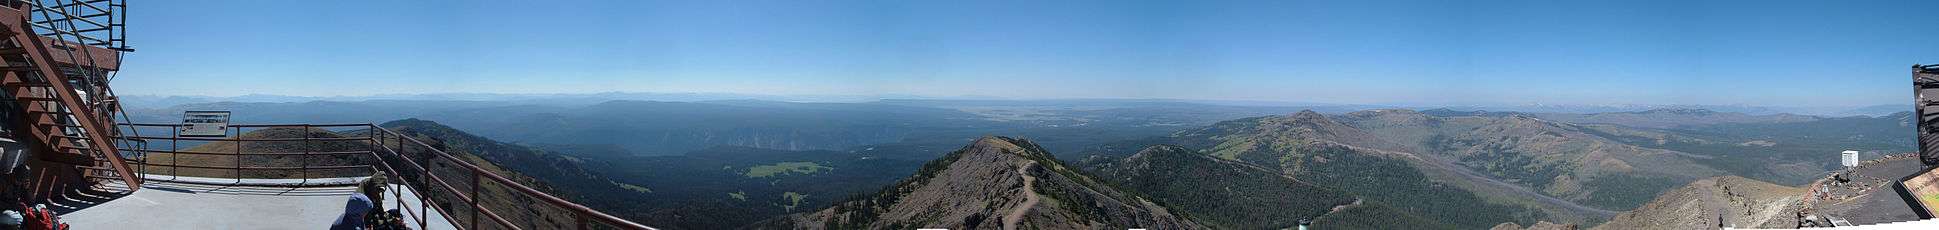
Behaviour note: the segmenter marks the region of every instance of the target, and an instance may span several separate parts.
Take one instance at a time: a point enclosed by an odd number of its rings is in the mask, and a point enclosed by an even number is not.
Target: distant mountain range
[[[217,102],[272,103],[294,103],[318,101],[352,102],[361,101],[478,101],[502,102],[522,104],[541,104],[567,106],[584,105],[615,100],[679,101],[686,102],[724,100],[759,100],[805,102],[865,102],[885,98],[963,98],[961,97],[926,97],[907,95],[881,95],[871,96],[849,95],[770,95],[727,93],[655,93],[633,92],[604,92],[600,93],[544,93],[522,94],[494,93],[443,93],[421,94],[393,94],[358,96],[295,96],[264,94],[251,94],[235,96],[178,96],[156,95],[122,95],[124,106],[139,108],[162,108],[179,105]]]
[[[531,104],[497,101],[451,101],[373,100],[350,102],[326,101],[294,102],[228,102],[187,104],[155,109],[129,109],[132,122],[176,123],[184,110],[223,110],[233,112],[232,123],[371,123],[406,118],[435,120],[493,139],[544,146],[615,146],[636,155],[675,155],[716,145],[730,145],[788,150],[842,150],[869,145],[893,144],[926,149],[920,159],[938,156],[961,140],[994,133],[1023,134],[1046,133],[1038,140],[1054,149],[1076,149],[1106,141],[1164,134],[1181,128],[1241,117],[1299,111],[1297,107],[1249,107],[1170,102],[1102,102],[1078,105],[1046,104],[1019,104],[996,106],[968,106],[958,102],[942,103],[898,101],[863,103],[808,103],[750,100],[731,100],[688,102],[648,101],[605,101],[595,104],[573,105]],[[1093,135],[1053,135],[1047,133],[1093,133]]]
[[[122,95],[123,106],[131,108],[158,109],[181,105],[224,102],[259,103],[297,103],[319,101],[346,102],[373,101],[452,101],[495,102],[523,105],[581,106],[617,100],[691,102],[734,100],[750,100],[800,102],[862,103],[875,102],[910,105],[917,104],[948,106],[978,105],[983,106],[999,105],[1003,106],[1046,105],[1064,106],[1121,105],[1147,103],[1182,103],[1210,105],[1254,107],[1300,107],[1326,113],[1333,113],[1382,108],[1405,108],[1423,110],[1441,108],[1460,110],[1512,111],[1532,113],[1591,113],[1632,112],[1659,109],[1699,109],[1755,115],[1765,115],[1785,113],[1803,115],[1836,117],[1853,116],[1879,116],[1913,109],[1909,104],[1856,105],[1852,106],[1777,106],[1666,104],[1615,104],[1611,105],[1575,104],[1475,105],[1451,104],[1370,104],[1241,100],[1164,99],[1023,99],[992,96],[930,96],[895,94],[869,95],[780,95],[729,93],[600,92],[596,93],[452,93],[396,94],[353,96],[296,96],[265,94],[252,94],[233,96],[133,95]]]
[[[234,112],[233,123],[372,123],[412,117],[436,120],[494,139],[544,146],[617,146],[639,155],[673,155],[720,144],[791,150],[845,150],[859,146],[903,143],[923,145],[929,157],[937,156],[956,140],[990,134],[1020,134],[1047,133],[1036,139],[1057,152],[1070,152],[1110,140],[1156,135],[1230,119],[1311,110],[1326,113],[1343,113],[1362,110],[1369,106],[1324,104],[1260,106],[1263,102],[1235,105],[1177,100],[971,100],[903,99],[858,103],[805,103],[758,100],[660,101],[600,101],[571,99],[566,102],[438,100],[382,100],[354,101],[262,102],[223,102],[184,104],[161,108],[130,108],[131,122],[177,123],[183,110],[224,110]],[[1729,123],[1805,121],[1821,117],[1781,114],[1756,115],[1732,112],[1672,117],[1682,112],[1715,111],[1702,109],[1665,109],[1587,114],[1529,112],[1486,112],[1437,108],[1422,112],[1515,113],[1571,123],[1609,123],[1648,128]],[[1060,132],[1086,132],[1106,134],[1101,136],[1047,135]],[[939,136],[951,138],[926,139]]]
[[[1049,101],[912,99],[848,103],[811,103],[762,100],[652,101],[619,100],[577,105],[497,101],[398,100],[219,103],[186,104],[166,108],[133,110],[133,120],[169,123],[184,110],[231,110],[239,123],[356,123],[413,118],[384,124],[466,152],[560,190],[562,194],[617,215],[671,229],[796,226],[889,228],[919,223],[978,228],[1003,225],[1005,207],[986,210],[939,210],[922,217],[880,215],[882,210],[940,203],[856,202],[890,196],[947,197],[1011,208],[1033,193],[1045,202],[1066,201],[1059,193],[1102,203],[1048,204],[1022,215],[1046,228],[1127,227],[1137,223],[1160,223],[1183,228],[1250,229],[1286,228],[1302,218],[1332,229],[1476,229],[1504,226],[1594,225],[1688,183],[1718,176],[1739,176],[1793,187],[1836,167],[1837,159],[1825,155],[1846,149],[1862,150],[1869,157],[1912,150],[1910,113],[1846,117],[1746,113],[1694,108],[1671,108],[1591,113],[1436,109],[1358,109],[1358,105],[1261,106],[1160,100],[1067,100]],[[907,182],[913,178],[950,178],[934,174],[956,162],[934,163],[963,153],[965,142],[987,146],[1006,143],[1025,149],[1016,163],[964,165],[960,168],[987,168],[957,184],[1008,184],[1025,174],[1066,191],[987,190],[993,197],[961,197],[945,193],[880,190],[885,187],[923,188]],[[1075,224],[1062,215],[1088,216],[1111,213],[1127,219]],[[989,139],[990,135],[1026,137]]]
[[[1504,105],[1482,106],[1445,105],[1399,106],[1395,107],[1423,109],[1445,108],[1456,110],[1510,111],[1532,113],[1573,113],[1578,114],[1599,113],[1634,112],[1663,109],[1696,109],[1730,113],[1740,113],[1750,115],[1794,114],[1801,115],[1833,117],[1862,116],[1882,116],[1897,112],[1913,110],[1911,104],[1891,104],[1860,106],[1764,106],[1742,105],[1690,105],[1668,104],[1655,105],[1645,104],[1628,104],[1624,105]]]
[[[1644,111],[1628,112],[1617,112],[1582,114],[1554,113],[1537,113],[1532,116],[1563,122],[1581,124],[1611,124],[1642,128],[1652,128],[1661,129],[1708,125],[1735,123],[1785,123],[1814,121],[1822,118],[1817,117],[1784,113],[1776,114],[1756,115],[1734,112],[1719,112],[1703,109],[1675,108],[1677,109],[1653,109]]]
[[[1542,118],[1539,114],[1444,110],[1420,111],[1386,109],[1327,115],[1311,112],[1238,119],[1178,132],[1166,137],[1122,142],[1094,148],[1083,162],[1107,173],[1120,159],[1148,152],[1135,147],[1170,144],[1207,156],[1276,171],[1327,190],[1342,191],[1376,206],[1392,207],[1395,212],[1380,215],[1430,228],[1473,229],[1514,222],[1514,226],[1550,226],[1540,221],[1588,225],[1657,198],[1657,194],[1699,179],[1722,175],[1747,175],[1799,183],[1834,167],[1836,158],[1824,157],[1833,148],[1871,149],[1886,152],[1910,151],[1910,128],[1903,122],[1908,112],[1882,117],[1819,118],[1785,115],[1750,115],[1689,109],[1669,109],[1638,112],[1556,115],[1594,124],[1577,124]],[[1153,194],[1160,203],[1206,205],[1219,200],[1182,199]],[[1228,188],[1235,186],[1169,182],[1181,186],[1206,186]],[[1378,221],[1333,221],[1329,226],[1340,227],[1342,223],[1383,223]],[[1247,196],[1226,194],[1206,197],[1241,199]],[[1190,215],[1206,209],[1180,208]],[[1326,197],[1301,202],[1328,203]],[[1199,163],[1191,168],[1219,170]],[[1200,222],[1221,225],[1214,217]],[[1129,186],[1134,191],[1163,191]],[[1593,117],[1624,117],[1632,119],[1597,119]],[[1246,181],[1229,176],[1220,181]],[[1376,229],[1380,225],[1349,225]],[[1242,215],[1222,213],[1225,217]]]

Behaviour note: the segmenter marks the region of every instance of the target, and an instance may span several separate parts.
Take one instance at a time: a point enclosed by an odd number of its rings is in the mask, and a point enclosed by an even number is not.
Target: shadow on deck
[[[73,193],[53,207],[62,214],[61,219],[76,229],[323,229],[333,223],[344,210],[349,196],[356,191],[350,186],[306,187],[275,187],[187,183],[151,180],[140,190],[129,194],[124,186],[114,183],[104,183],[88,191]],[[392,185],[392,189],[401,192],[403,204],[415,207],[420,204],[411,190],[401,185]],[[451,224],[440,215],[432,213],[427,229],[454,229]],[[395,208],[397,197],[390,197],[383,201],[385,208]],[[407,219],[407,223],[414,228],[420,225],[416,221]]]

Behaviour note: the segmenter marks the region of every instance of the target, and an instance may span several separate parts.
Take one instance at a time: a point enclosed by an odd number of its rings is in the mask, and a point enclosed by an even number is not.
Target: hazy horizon
[[[1607,3],[1397,1],[1337,3],[1304,1],[1176,3],[1099,1],[1091,2],[718,2],[604,1],[565,3],[411,1],[391,3],[321,1],[309,2],[198,1],[156,5],[129,14],[134,48],[115,85],[122,95],[289,95],[306,96],[467,93],[708,92],[771,95],[893,95],[948,98],[969,95],[1023,99],[1183,99],[1359,104],[1548,105],[1646,105],[1865,106],[1909,103],[1909,65],[1938,62],[1939,44],[1920,38],[1939,37],[1939,31],[1915,29],[1939,19],[1919,9],[1939,8],[1939,1],[1822,2],[1791,1],[1708,2],[1654,1]],[[310,9],[299,13],[271,9]]]
[[[188,104],[219,102],[265,103],[296,103],[320,101],[345,102],[390,101],[462,101],[527,103],[573,101],[565,104],[586,105],[621,100],[644,101],[691,102],[751,100],[810,103],[869,103],[892,100],[977,101],[1008,101],[1022,103],[1049,102],[1092,103],[1180,102],[1213,105],[1273,107],[1316,107],[1372,109],[1423,109],[1446,108],[1461,110],[1476,110],[1532,112],[1587,113],[1637,111],[1668,108],[1690,108],[1753,114],[1769,114],[1784,113],[1827,116],[1882,115],[1887,113],[1910,110],[1910,103],[1864,105],[1820,106],[1727,104],[1511,104],[1459,103],[1341,103],[1318,101],[1276,100],[1240,100],[1153,98],[1014,98],[972,95],[934,97],[915,95],[799,95],[691,92],[615,92],[582,93],[440,93],[315,96],[256,94],[221,96],[197,95],[122,95],[127,106],[142,108],[157,108]],[[1903,109],[1883,109],[1879,107],[1905,106]]]

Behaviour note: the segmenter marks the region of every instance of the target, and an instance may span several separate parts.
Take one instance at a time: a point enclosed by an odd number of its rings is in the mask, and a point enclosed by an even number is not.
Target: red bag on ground
[[[68,230],[69,226],[58,222],[58,216],[53,211],[37,207],[27,207],[22,203],[23,213],[23,217],[22,230]]]

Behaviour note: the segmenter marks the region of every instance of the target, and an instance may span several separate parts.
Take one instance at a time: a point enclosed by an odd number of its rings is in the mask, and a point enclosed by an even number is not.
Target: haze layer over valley
[[[1708,177],[1733,176],[1797,187],[1837,167],[1835,158],[1821,156],[1847,148],[1865,149],[1867,159],[1913,149],[1906,113],[1877,116],[1831,117],[1785,114],[1754,115],[1683,107],[1600,113],[1577,113],[1375,108],[1356,105],[1255,106],[1163,100],[887,100],[849,103],[736,100],[682,102],[617,100],[577,106],[511,101],[371,101],[349,101],[200,103],[140,110],[135,119],[163,122],[183,110],[232,110],[238,123],[361,122],[414,118],[412,127],[433,127],[495,141],[566,160],[493,162],[547,182],[579,202],[601,204],[593,207],[658,227],[699,229],[789,226],[930,226],[923,223],[965,227],[1005,225],[1011,210],[1037,220],[1024,224],[1080,228],[1168,223],[1193,228],[1285,228],[1297,223],[1276,220],[1310,219],[1327,226],[1376,229],[1409,228],[1475,229],[1507,223],[1593,226],[1650,201],[1659,194]],[[1032,175],[1031,185],[1080,190],[990,194],[1002,205],[904,217],[890,197],[918,196],[919,177],[955,177],[944,167],[995,168]],[[1000,167],[938,165],[965,152],[965,143],[1009,152],[1029,161]],[[1065,225],[1050,220],[1069,218],[1094,220],[1128,210],[1121,224]],[[1018,182],[1019,176],[981,176],[950,179],[969,184]],[[1088,207],[1107,200],[1136,208],[1078,209],[1052,212],[1049,208]],[[1049,197],[1029,208],[1005,206],[1028,200],[1030,194]],[[924,216],[956,218],[954,222],[924,222]],[[1074,204],[1070,194],[1089,194]],[[929,194],[949,201],[956,195]],[[1371,216],[1398,217],[1398,222]]]

